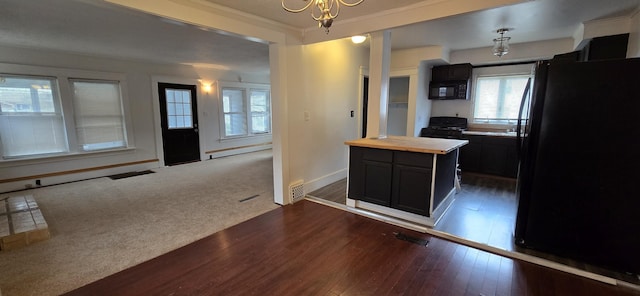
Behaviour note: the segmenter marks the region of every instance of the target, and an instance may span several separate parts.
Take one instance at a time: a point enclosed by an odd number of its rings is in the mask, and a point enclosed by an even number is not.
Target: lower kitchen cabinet
[[[386,150],[380,149],[357,147],[351,146],[350,151],[349,192],[350,198],[364,201],[421,215],[428,215],[430,210],[430,201],[433,159],[433,154]]]
[[[469,140],[469,144],[460,149],[460,155],[459,164],[462,172],[473,172],[512,178],[517,178],[518,164],[516,143],[516,139],[511,137],[500,137],[472,135],[468,135],[464,137]]]
[[[428,168],[405,165],[395,164],[393,167],[393,181],[392,186],[393,190],[391,202],[391,207],[413,213],[427,216],[429,213],[429,209],[431,186],[432,169]]]

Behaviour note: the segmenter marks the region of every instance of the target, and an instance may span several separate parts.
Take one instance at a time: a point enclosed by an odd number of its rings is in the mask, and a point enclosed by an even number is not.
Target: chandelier
[[[494,44],[493,47],[493,54],[496,56],[501,57],[509,52],[509,43],[510,37],[504,37],[504,33],[509,31],[510,29],[506,28],[502,28],[495,31],[500,34],[500,37],[493,39]]]
[[[329,28],[332,24],[334,18],[338,16],[340,9],[340,4],[344,5],[348,7],[352,7],[358,5],[365,0],[359,0],[354,3],[348,3],[343,0],[301,0],[308,3],[304,5],[304,7],[298,9],[294,9],[290,8],[285,5],[285,0],[282,0],[282,6],[285,10],[289,12],[298,13],[303,11],[311,7],[311,15],[314,20],[318,22],[319,27],[324,27],[327,33],[329,32]]]

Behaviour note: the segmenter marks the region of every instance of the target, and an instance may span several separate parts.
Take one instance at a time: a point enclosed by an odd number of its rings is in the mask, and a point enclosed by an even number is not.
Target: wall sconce
[[[351,39],[354,44],[359,44],[363,43],[366,39],[367,37],[363,35],[355,35],[357,36],[352,36]]]
[[[213,88],[212,85],[215,83],[204,80],[199,80],[201,87],[202,91],[207,94],[210,94]]]

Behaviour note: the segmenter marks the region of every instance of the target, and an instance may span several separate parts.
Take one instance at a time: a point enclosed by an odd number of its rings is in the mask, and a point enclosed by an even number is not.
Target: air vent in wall
[[[303,180],[299,180],[289,185],[289,193],[292,203],[294,203],[304,198],[305,195],[304,190],[304,184]]]

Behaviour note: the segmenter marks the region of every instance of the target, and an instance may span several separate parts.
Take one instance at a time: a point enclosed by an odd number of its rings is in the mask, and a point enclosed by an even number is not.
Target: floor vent
[[[304,190],[304,185],[303,180],[299,180],[289,185],[289,193],[292,203],[294,203],[298,201],[303,199],[305,195]]]
[[[148,174],[154,173],[155,172],[150,170],[146,170],[144,171],[137,171],[124,173],[120,174],[112,175],[108,176],[110,179],[115,180],[127,178]]]
[[[246,202],[255,198],[259,197],[261,195],[255,195],[245,198],[242,199],[238,201],[240,202]]]
[[[402,233],[395,233],[394,231],[394,234],[397,239],[406,241],[412,243],[424,246],[427,246],[429,242],[428,240],[417,238],[412,236],[406,235]]]

